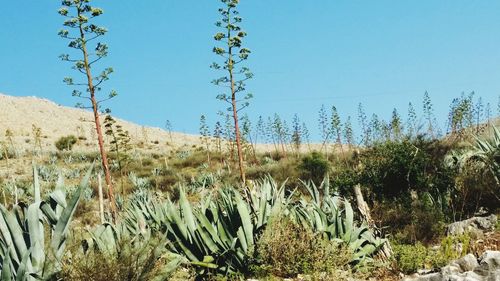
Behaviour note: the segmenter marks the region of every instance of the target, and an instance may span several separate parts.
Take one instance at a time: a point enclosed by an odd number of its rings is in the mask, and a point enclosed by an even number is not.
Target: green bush
[[[253,266],[254,272],[258,275],[272,275],[280,277],[294,277],[300,274],[328,273],[330,275],[337,274],[341,271],[345,270],[352,257],[352,252],[345,247],[334,242],[325,239],[319,234],[315,234],[310,230],[294,223],[287,219],[275,219],[267,228],[258,242],[256,247],[258,260],[261,264],[257,267]]]
[[[463,147],[458,147],[445,158],[445,162],[447,166],[455,170],[458,174],[455,182],[456,186],[455,192],[458,199],[454,206],[460,206],[458,210],[454,210],[458,215],[459,218],[465,218],[470,216],[477,212],[479,206],[487,209],[491,212],[498,212],[500,199],[498,195],[500,191],[500,156],[500,131],[496,126],[492,126],[491,136],[487,137],[473,134],[469,137],[474,140],[474,144]]]
[[[60,151],[71,151],[74,145],[77,143],[78,139],[73,135],[69,135],[69,136],[59,138],[56,142],[55,144],[56,148]]]
[[[452,236],[448,236],[442,239],[440,249],[440,251],[446,260],[454,260],[462,257],[466,255],[470,252],[472,244],[471,243],[471,238],[469,234],[461,234],[463,235]]]
[[[354,192],[353,194],[354,186],[360,182],[359,177],[356,171],[350,167],[343,165],[333,166],[330,176],[330,181],[333,191],[336,191],[343,196],[351,198],[354,198]]]
[[[451,261],[461,258],[471,251],[471,239],[469,235],[465,234],[464,235],[444,237],[438,250],[427,248],[419,242],[413,245],[401,244],[403,245],[395,244],[393,245],[394,255],[394,259],[396,263],[396,267],[402,272],[406,274],[410,274],[415,272],[420,269],[435,269],[443,267]]]
[[[396,268],[400,271],[406,274],[411,274],[416,272],[421,269],[433,269],[440,268],[446,265],[450,261],[439,251],[429,249],[422,245],[422,244],[418,242],[413,245],[393,245],[394,259],[396,264]]]
[[[499,199],[497,192],[492,192],[494,188],[498,188],[495,178],[489,173],[484,173],[481,168],[474,165],[467,165],[457,170],[458,173],[455,179],[455,187],[453,190],[453,207],[454,220],[462,220],[474,216],[479,210],[481,207],[493,213],[498,212],[500,209]]]
[[[408,196],[412,190],[418,193],[429,192],[443,192],[453,185],[453,175],[452,171],[444,166],[444,158],[449,149],[448,147],[436,141],[430,141],[422,139],[415,140],[405,140],[398,142],[392,141],[378,144],[361,153],[359,158],[362,167],[360,175],[362,184],[372,188],[373,195],[378,199],[392,199],[403,196]]]
[[[406,274],[415,273],[417,270],[425,268],[425,263],[427,255],[427,251],[426,247],[419,243],[414,244],[416,245],[393,245],[394,257],[398,270]]]
[[[311,154],[306,156],[301,159],[301,163],[299,165],[299,170],[303,179],[310,180],[317,184],[320,184],[322,180],[323,180],[329,169],[329,163],[320,152],[312,152]]]
[[[377,202],[372,209],[372,214],[377,224],[385,227],[386,231],[392,235],[393,239],[402,244],[412,244],[418,241],[427,244],[435,242],[439,242],[440,237],[444,236],[445,217],[441,210],[435,206],[427,204],[420,199],[402,198],[389,201]]]

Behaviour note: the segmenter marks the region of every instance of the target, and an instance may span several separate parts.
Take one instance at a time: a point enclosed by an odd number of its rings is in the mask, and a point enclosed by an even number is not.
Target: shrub
[[[330,176],[330,182],[332,187],[332,191],[335,191],[342,195],[346,197],[350,197],[354,198],[354,186],[360,182],[359,177],[356,171],[349,166],[343,165],[333,166]]]
[[[16,158],[17,155],[12,143],[10,145],[6,142],[0,141],[0,160],[11,159]]]
[[[300,175],[297,170],[297,162],[292,159],[284,159],[278,162],[272,161],[265,163],[261,165],[249,166],[247,169],[247,179],[258,180],[264,178],[269,175],[278,182],[282,182],[287,181],[288,186],[299,186],[299,181]],[[234,182],[237,183],[238,179]]]
[[[294,277],[298,274],[307,274],[322,273],[335,274],[345,269],[352,257],[352,253],[344,247],[334,242],[325,239],[319,234],[315,234],[310,230],[294,223],[287,219],[275,219],[267,228],[260,239],[257,243],[257,255],[258,259],[261,263],[259,267],[254,267],[254,271],[259,271],[260,275],[265,274],[270,274],[281,277]]]
[[[415,245],[393,245],[394,257],[398,270],[406,274],[410,274],[416,272],[416,271],[425,267],[425,262],[427,255],[427,248],[420,243],[416,243]]]
[[[500,159],[499,155],[500,151],[500,130],[493,125],[492,137],[486,138],[478,136],[473,136],[476,142],[471,146],[461,149],[453,151],[446,157],[446,164],[460,173],[460,175],[457,179],[457,185],[462,194],[462,197],[472,197],[473,200],[467,198],[463,198],[464,206],[467,201],[478,201],[476,206],[480,205],[488,208],[493,212],[498,210],[500,199],[498,195],[500,190]],[[473,196],[469,196],[468,189],[474,188],[469,192]],[[477,202],[471,202],[473,205]]]
[[[191,152],[187,151],[182,151],[178,153],[177,158],[173,163],[173,166],[180,169],[188,167],[192,167],[196,168],[202,165],[207,162],[207,156],[206,152],[202,151],[195,151]]]
[[[325,159],[323,155],[318,152],[312,152],[311,154],[304,157],[301,161],[299,168],[301,175],[303,179],[311,179],[314,183],[319,184],[321,183],[329,169],[329,162]]]
[[[439,268],[447,264],[449,260],[439,251],[432,250],[425,247],[421,243],[417,242],[416,244],[412,245],[393,245],[394,259],[396,264],[396,268],[400,271],[406,274],[416,273],[418,269],[430,269]]]
[[[453,186],[453,176],[452,171],[444,166],[444,157],[449,148],[436,141],[429,141],[421,139],[415,140],[405,140],[398,142],[387,142],[376,145],[360,154],[359,159],[363,168],[360,175],[362,184],[371,187],[373,191],[373,195],[378,199],[392,199],[403,196],[408,196],[412,190],[420,193],[424,192],[445,191],[448,187]]]
[[[444,237],[438,250],[427,248],[419,242],[413,245],[400,245],[396,244],[393,246],[394,254],[394,259],[396,263],[396,267],[402,272],[406,274],[410,274],[415,272],[420,269],[434,269],[443,267],[451,261],[464,256],[471,251],[471,239],[469,235],[465,234],[464,235]]]
[[[78,140],[75,136],[71,135],[68,136],[59,138],[56,142],[55,144],[56,148],[60,151],[71,151],[73,147],[77,142]]]
[[[394,240],[399,243],[408,244],[412,244],[418,241],[422,242],[426,244],[435,242],[439,242],[440,237],[444,234],[445,218],[440,209],[432,205],[428,205],[420,200],[405,199],[391,201],[387,201],[375,204],[372,210],[372,214],[377,224],[385,227],[387,232],[392,234]]]
[[[471,250],[472,246],[471,242],[471,238],[469,234],[461,234],[463,235],[452,236],[448,236],[442,239],[441,243],[440,250],[442,254],[446,260],[454,260],[462,257],[468,254]]]
[[[498,194],[491,192],[493,186],[493,189],[498,186],[493,176],[488,173],[483,173],[479,167],[472,165],[466,165],[459,170],[456,178],[455,179],[455,187],[453,190],[453,198],[452,211],[454,220],[462,220],[473,216],[482,208],[492,213],[498,212],[500,208]]]
[[[72,258],[66,260],[63,266],[62,271],[59,277],[63,280],[86,281],[90,280],[95,281],[120,281],[125,280],[129,281],[150,280],[158,280],[153,278],[164,275],[162,268],[166,266],[169,261],[167,255],[159,258],[159,254],[155,249],[161,246],[159,240],[152,239],[149,243],[144,243],[143,247],[130,247],[130,241],[119,241],[117,252],[112,252],[92,250],[84,254],[79,250],[80,245],[75,245],[74,253]]]

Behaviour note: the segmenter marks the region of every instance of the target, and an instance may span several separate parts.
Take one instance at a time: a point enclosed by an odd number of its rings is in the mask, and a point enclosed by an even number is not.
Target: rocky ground
[[[447,231],[447,235],[460,235],[466,233],[478,237],[472,243],[471,247],[472,253],[453,261],[446,266],[438,270],[432,271],[421,271],[410,276],[403,278],[403,281],[500,281],[500,232],[495,230],[497,219],[496,215],[481,217],[474,217],[466,220],[453,223],[448,226]],[[462,245],[456,245],[458,248]]]
[[[418,273],[403,279],[405,281],[500,281],[500,251],[486,251],[481,257],[477,258],[473,254],[469,254],[459,259],[452,262],[438,271],[425,273],[425,272]]]

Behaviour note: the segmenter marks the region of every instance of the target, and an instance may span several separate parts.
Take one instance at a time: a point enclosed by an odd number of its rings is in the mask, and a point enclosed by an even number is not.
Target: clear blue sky
[[[388,117],[395,106],[404,114],[410,100],[420,111],[422,97],[426,89],[431,94],[439,120],[444,122],[450,101],[464,92],[474,91],[485,100],[491,102],[495,113],[500,87],[500,1],[492,0],[473,1],[469,0],[372,1],[332,0],[309,1],[289,0],[242,0],[240,11],[244,19],[243,26],[249,35],[245,44],[253,51],[248,63],[256,76],[247,85],[255,97],[247,111],[251,116],[270,115],[276,112],[289,119],[296,113],[309,124],[311,131],[316,131],[317,112],[321,104],[337,106],[343,117],[351,115],[356,119],[357,103],[363,102],[368,113]],[[218,18],[219,0],[186,1],[158,0],[136,1],[111,1],[95,0],[94,5],[104,8],[105,12],[98,22],[110,30],[104,40],[110,45],[110,56],[99,65],[113,67],[115,71],[106,87],[118,90],[119,96],[107,104],[116,115],[141,124],[162,127],[169,118],[175,130],[198,133],[200,114],[206,114],[212,124],[217,118],[215,112],[226,107],[214,98],[220,90],[209,82],[218,75],[208,67],[216,58],[211,51],[214,44],[212,37],[216,30],[214,23]],[[59,60],[58,55],[67,51],[67,43],[56,35],[64,19],[56,13],[61,1],[5,0],[0,11],[0,92],[16,96],[32,95],[51,99],[60,104],[72,106],[77,102],[71,95],[71,88],[62,83],[63,77],[74,74],[69,65]]]

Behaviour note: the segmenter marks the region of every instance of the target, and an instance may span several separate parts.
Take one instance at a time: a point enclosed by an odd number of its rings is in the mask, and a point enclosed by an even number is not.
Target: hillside
[[[0,94],[0,140],[5,141],[5,131],[10,130],[13,134],[14,144],[18,147],[29,150],[33,147],[34,139],[33,126],[40,128],[42,135],[42,149],[47,150],[55,150],[54,142],[62,136],[74,135],[82,140],[75,146],[75,150],[97,150],[92,113],[88,111],[59,105],[49,100],[36,97],[16,97]],[[183,147],[190,147],[199,144],[199,136],[174,132],[170,133],[160,128],[146,127],[122,120],[116,119],[119,124],[129,132],[133,144],[140,144],[143,149],[162,152]]]

